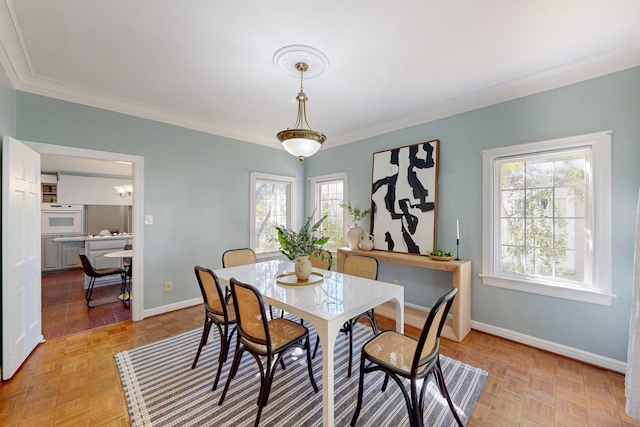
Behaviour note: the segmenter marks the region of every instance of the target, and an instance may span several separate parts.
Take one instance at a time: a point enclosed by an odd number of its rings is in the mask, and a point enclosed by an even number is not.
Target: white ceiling
[[[465,0],[437,1],[339,0],[309,1],[291,0],[185,0],[181,1],[131,0],[90,1],[84,0],[0,0],[0,60],[16,89],[129,114],[279,148],[275,133],[294,124],[299,81],[274,68],[273,55],[278,49],[291,44],[307,45],[322,51],[329,59],[329,68],[320,76],[305,80],[304,88],[308,96],[307,115],[310,126],[327,134],[327,148],[469,110],[640,65],[640,0]]]

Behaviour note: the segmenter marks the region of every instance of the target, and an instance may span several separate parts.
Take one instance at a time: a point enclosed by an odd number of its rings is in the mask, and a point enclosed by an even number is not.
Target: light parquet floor
[[[127,321],[51,339],[39,346],[11,380],[0,383],[0,426],[129,426],[125,400],[113,354],[202,326],[203,307],[193,307],[153,317],[137,322]],[[624,412],[624,376],[473,330],[461,344],[442,339],[442,353],[449,356],[489,371],[488,379],[468,426],[640,426],[640,422],[627,417]],[[380,317],[380,329],[394,329],[394,322]],[[419,331],[407,326],[406,333],[416,336]]]

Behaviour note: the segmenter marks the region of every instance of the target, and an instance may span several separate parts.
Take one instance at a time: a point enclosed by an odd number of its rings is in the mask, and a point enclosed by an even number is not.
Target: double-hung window
[[[610,131],[483,151],[483,284],[602,305],[611,305],[611,293],[610,158]]]
[[[339,206],[342,202],[347,200],[347,174],[343,173],[335,174],[311,178],[311,195],[310,199],[312,204],[311,211],[315,209],[314,216],[314,221],[319,220],[322,216],[327,215],[327,219],[321,225],[322,235],[330,237],[329,241],[324,245],[324,248],[331,251],[344,246],[345,238],[346,211]]]
[[[278,252],[278,243],[276,226],[282,225],[288,228],[295,228],[295,212],[297,191],[296,186],[296,178],[292,177],[258,173],[250,173],[251,188],[250,211],[250,246],[257,253]]]

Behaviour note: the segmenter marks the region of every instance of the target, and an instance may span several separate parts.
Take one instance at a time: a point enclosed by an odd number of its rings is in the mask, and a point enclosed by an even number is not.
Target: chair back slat
[[[223,295],[222,288],[216,275],[212,270],[199,266],[195,266],[194,269],[197,280],[201,290],[205,306],[211,311],[216,314],[221,315],[226,317],[226,306]]]
[[[417,369],[429,360],[439,351],[439,338],[447,316],[457,292],[457,288],[453,288],[448,293],[438,299],[431,309],[423,327],[417,346],[413,364],[413,370]]]
[[[232,277],[230,281],[234,305],[238,322],[238,328],[242,337],[248,340],[258,344],[270,346],[270,339],[266,314],[262,297],[257,289],[250,285],[239,282]]]
[[[313,267],[325,270],[329,270],[332,264],[332,255],[329,251],[325,250],[320,250],[322,251],[312,253],[308,259]]]
[[[222,256],[222,260],[223,268],[226,268],[244,265],[256,263],[257,261],[256,254],[252,249],[248,248],[242,248],[240,249],[233,249],[225,251]]]
[[[375,258],[368,256],[353,254],[346,257],[343,267],[343,273],[360,277],[373,280],[376,280],[378,275],[378,262]]]

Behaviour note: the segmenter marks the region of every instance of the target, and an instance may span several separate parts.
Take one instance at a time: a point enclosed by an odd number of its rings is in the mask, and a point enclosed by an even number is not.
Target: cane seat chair
[[[241,248],[239,249],[233,249],[225,251],[222,256],[222,260],[223,268],[226,268],[244,265],[256,263],[257,261],[256,254],[252,249],[248,248]]]
[[[252,249],[248,248],[240,248],[238,249],[232,249],[228,250],[223,253],[222,258],[223,268],[227,268],[239,266],[244,265],[253,264],[257,262],[257,258],[255,253]],[[269,311],[271,318],[274,318],[273,308],[269,305]],[[284,312],[281,312],[281,317],[284,317]],[[229,294],[229,290],[227,287],[227,297]]]
[[[317,394],[318,388],[313,375],[309,339],[309,331],[305,326],[285,318],[279,318],[267,320],[266,312],[262,296],[256,288],[231,278],[230,280],[233,303],[236,311],[240,346],[235,353],[233,363],[218,405],[223,405],[231,380],[235,377],[242,355],[245,351],[252,355],[256,361],[260,370],[261,385],[257,403],[259,407],[254,425],[258,426],[263,407],[267,405],[271,386],[278,363],[284,354],[294,347],[305,349],[309,378],[313,389]],[[261,357],[266,359],[263,365]]]
[[[343,267],[343,273],[373,280],[376,280],[378,275],[378,261],[373,257],[354,254],[346,256]],[[352,368],[353,338],[353,325],[363,318],[367,318],[372,328],[374,335],[378,335],[379,332],[375,316],[375,308],[372,309],[353,318],[344,324],[341,331],[348,335],[349,339],[349,351],[348,372],[347,376],[350,377]]]
[[[99,303],[101,304],[92,304],[94,287],[96,279],[104,277],[119,275],[121,280],[121,294],[123,295],[122,302],[128,305],[129,301],[128,297],[125,299],[124,297],[128,295],[126,273],[124,269],[119,267],[98,268],[94,268],[86,255],[82,254],[79,255],[85,275],[90,278],[88,287],[85,294],[87,305],[89,309],[102,305],[109,304],[122,301],[120,299]]]
[[[322,251],[312,253],[308,259],[313,267],[320,269],[327,270],[331,269],[332,263],[332,253],[326,250],[320,250]]]
[[[364,381],[364,375],[371,372],[380,371],[385,372],[385,379],[381,391],[385,392],[390,377],[396,382],[402,391],[409,414],[410,427],[424,427],[423,417],[426,386],[429,376],[433,373],[441,395],[445,398],[459,427],[463,425],[458,415],[447,389],[439,358],[440,334],[458,288],[453,288],[447,294],[439,298],[433,306],[426,320],[418,340],[394,331],[384,331],[364,344],[361,354],[359,388],[356,409],[351,422],[351,426],[355,426],[362,406]],[[410,394],[406,389],[401,378],[410,379]]]
[[[194,271],[204,300],[205,318],[201,340],[194,360],[191,368],[195,369],[203,347],[207,344],[208,339],[212,325],[216,326],[220,339],[220,350],[218,358],[218,367],[212,390],[216,389],[224,362],[226,362],[231,341],[234,332],[236,331],[237,323],[234,305],[228,302],[223,295],[222,288],[217,276],[212,270],[199,266],[195,266]],[[228,329],[233,326],[231,330]]]

